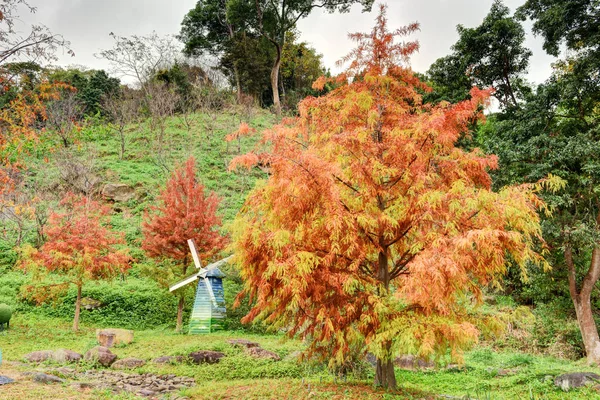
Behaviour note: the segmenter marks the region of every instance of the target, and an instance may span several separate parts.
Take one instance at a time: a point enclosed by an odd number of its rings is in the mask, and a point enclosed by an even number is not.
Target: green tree
[[[277,114],[281,114],[281,104],[279,90],[280,69],[282,60],[282,53],[286,39],[286,33],[294,29],[300,19],[308,16],[313,9],[321,8],[331,12],[347,12],[353,4],[361,4],[364,10],[370,10],[374,0],[324,0],[320,1],[310,0],[228,0],[228,17],[237,23],[244,21],[250,29],[268,40],[275,51],[270,76],[271,87],[274,107]],[[252,14],[247,11],[253,8]]]
[[[532,182],[551,173],[564,179],[567,184],[563,191],[545,195],[545,200],[555,210],[551,218],[546,218],[544,236],[553,251],[551,255],[554,269],[567,279],[570,296],[574,306],[588,360],[600,364],[600,341],[591,302],[594,288],[600,277],[600,117],[598,105],[600,100],[600,83],[597,78],[600,67],[598,52],[598,32],[590,27],[591,19],[598,18],[600,5],[597,1],[550,2],[533,0],[526,3],[519,11],[520,16],[534,18],[534,30],[544,36],[546,49],[552,54],[558,54],[558,47],[565,44],[571,56],[558,62],[550,79],[538,87],[536,93],[528,96],[521,109],[499,114],[495,128],[484,137],[488,150],[500,156],[500,173],[495,177],[498,186],[520,182]]]
[[[322,55],[317,53],[315,49],[311,47],[305,42],[298,42],[297,33],[290,30],[287,35],[286,41],[282,51],[281,78],[281,85],[282,90],[285,94],[285,105],[294,109],[300,100],[309,95],[314,95],[318,93],[311,86],[317,79],[325,74],[325,69],[322,63]]]
[[[232,52],[244,30],[244,23],[238,19],[239,24],[233,24],[227,14],[228,0],[199,0],[194,8],[189,11],[184,18],[178,39],[184,43],[184,53],[188,56],[200,56],[204,54],[209,54],[220,57],[226,52]],[[240,101],[243,91],[239,69],[243,59],[229,59],[237,93],[238,101]]]
[[[117,95],[120,90],[120,79],[111,77],[103,70],[88,70],[72,67],[67,69],[57,68],[47,70],[46,74],[49,82],[60,82],[65,83],[77,89],[75,98],[83,104],[86,115],[94,115],[98,113],[103,113],[103,109],[101,105],[103,98]]]
[[[468,76],[467,71],[468,67],[466,59],[456,54],[451,55],[439,58],[433,63],[425,74],[424,79],[430,85],[433,90],[431,92],[424,94],[424,101],[429,102],[438,103],[441,101],[446,101],[453,103],[465,100],[469,98],[471,88],[473,87],[473,80]]]
[[[519,21],[510,15],[510,11],[500,0],[496,0],[481,25],[475,28],[467,28],[458,24],[459,39],[452,47],[453,51],[452,55],[442,58],[434,63],[427,74],[438,94],[434,98],[458,100],[468,97],[469,83],[482,88],[492,86],[495,90],[495,96],[504,108],[519,107],[519,99],[527,89],[522,77],[528,67],[531,51],[524,47],[525,33],[523,28]]]
[[[271,63],[273,50],[266,39],[248,32],[241,32],[236,35],[235,39],[222,55],[219,66],[228,76],[238,79],[242,92],[259,100],[262,105],[272,104],[272,98],[269,90],[270,86],[269,74],[271,69]]]

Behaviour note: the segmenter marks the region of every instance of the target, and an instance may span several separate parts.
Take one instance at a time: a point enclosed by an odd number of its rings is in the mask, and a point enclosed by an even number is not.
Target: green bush
[[[0,324],[8,323],[10,321],[12,314],[12,308],[6,304],[0,304]]]
[[[129,278],[125,281],[103,282],[95,282],[84,285],[82,294],[84,298],[90,298],[100,303],[100,307],[90,310],[82,309],[81,316],[81,322],[85,324],[91,324],[109,327],[119,327],[133,329],[151,329],[160,326],[175,326],[177,303],[177,298],[151,280],[135,278]],[[38,306],[31,303],[25,303],[20,307],[27,312],[52,317],[56,317],[69,320],[73,318],[76,298],[76,287],[71,287],[58,304],[45,304]],[[186,303],[184,318],[188,317],[193,300],[190,296]]]

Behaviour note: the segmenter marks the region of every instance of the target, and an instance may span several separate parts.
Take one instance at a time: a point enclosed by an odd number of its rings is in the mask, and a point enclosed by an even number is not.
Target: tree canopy
[[[532,185],[505,188],[499,192],[492,191],[488,170],[496,167],[497,159],[478,150],[468,152],[456,147],[456,142],[474,117],[482,118],[479,107],[487,102],[489,92],[473,88],[470,100],[455,104],[425,105],[419,92],[428,89],[403,62],[419,47],[416,42],[394,43],[395,38],[408,35],[418,28],[417,24],[389,32],[383,5],[373,32],[349,35],[358,45],[344,60],[349,69],[337,80],[341,86],[322,97],[305,99],[300,105],[300,116],[263,133],[263,142],[271,144],[271,152],[250,153],[234,160],[231,167],[268,164],[272,175],[252,192],[235,223],[234,248],[246,291],[256,302],[244,321],[264,320],[278,328],[289,328],[288,335],[299,335],[309,341],[309,352],[328,355],[332,363],[343,363],[352,349],[362,342],[377,358],[376,383],[386,387],[396,387],[392,357],[400,351],[418,353],[423,356],[444,353],[449,346],[453,358],[461,361],[461,350],[478,340],[477,321],[464,299],[481,300],[481,287],[499,281],[509,256],[524,268],[527,263],[544,263],[534,248],[542,240],[537,209],[544,208]],[[324,87],[326,77],[314,82],[317,89]]]
[[[39,250],[28,246],[23,250],[22,267],[33,275],[34,286],[25,288],[26,295],[40,302],[67,289],[70,284],[77,286],[77,294],[73,327],[74,332],[78,330],[83,285],[89,281],[96,280],[111,279],[130,268],[129,259],[126,249],[123,248],[124,242],[123,236],[112,231],[107,225],[110,208],[96,201],[68,193],[62,200],[60,205],[65,208],[63,212],[53,212],[49,217],[48,224],[44,231],[47,240]],[[61,282],[54,285],[52,277],[57,279]]]
[[[510,10],[499,0],[495,0],[488,14],[480,25],[474,28],[468,28],[461,25],[456,26],[460,38],[452,47],[453,51],[451,55],[439,59],[429,68],[428,77],[436,90],[438,99],[460,100],[467,97],[471,86],[475,85],[481,88],[494,87],[494,95],[503,107],[518,107],[522,92],[527,90],[523,82],[523,76],[528,67],[531,51],[524,46],[525,38],[525,32],[519,21],[510,15]]]
[[[145,221],[142,226],[144,239],[142,247],[150,257],[175,262],[171,264],[162,264],[153,274],[163,286],[167,287],[174,282],[187,276],[191,263],[190,252],[187,241],[192,238],[195,242],[200,259],[205,262],[224,248],[227,239],[218,231],[221,222],[216,213],[219,200],[215,193],[205,194],[203,185],[196,180],[195,163],[194,158],[189,158],[184,165],[174,171],[159,197],[160,205],[152,207],[151,211],[145,214]],[[181,329],[182,324],[184,300],[183,293],[179,293],[179,303],[177,323],[177,330]]]

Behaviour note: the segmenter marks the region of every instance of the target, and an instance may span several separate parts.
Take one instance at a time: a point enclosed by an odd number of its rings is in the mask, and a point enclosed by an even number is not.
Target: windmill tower
[[[223,329],[223,321],[226,313],[222,280],[225,275],[221,272],[219,268],[227,263],[233,256],[231,256],[211,264],[203,268],[197,253],[194,241],[191,238],[188,242],[193,259],[198,272],[191,276],[175,284],[169,288],[170,293],[193,282],[198,281],[196,295],[190,319],[190,324],[189,333],[194,334],[209,333],[214,331]]]

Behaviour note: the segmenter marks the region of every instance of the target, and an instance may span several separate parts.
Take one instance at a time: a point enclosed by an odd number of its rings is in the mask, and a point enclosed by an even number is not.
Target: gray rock
[[[219,362],[221,358],[225,356],[225,354],[221,352],[203,350],[190,353],[188,357],[192,360],[193,363],[198,364],[208,363],[209,364],[214,364]],[[167,378],[168,379],[172,379],[174,376]]]
[[[576,373],[569,373],[561,375],[555,378],[554,384],[559,387],[564,391],[568,391],[572,388],[576,388],[600,382],[600,375],[594,373],[588,372],[578,372]]]
[[[60,350],[53,351],[49,350],[37,351],[27,354],[25,357],[26,360],[32,363],[39,363],[50,360],[60,363],[75,363],[81,360],[82,355],[73,351],[64,349],[58,349]]]
[[[127,359],[123,359],[119,360],[112,364],[112,368],[115,369],[132,369],[144,366],[147,362],[144,360],[139,359],[135,358],[125,358]]]
[[[394,365],[401,369],[408,370],[416,370],[431,369],[435,368],[435,364],[433,362],[417,357],[413,355],[402,355],[394,359]]]
[[[0,386],[14,382],[14,380],[8,377],[4,376],[0,376]]]
[[[155,395],[155,391],[147,389],[142,389],[138,391],[138,395],[139,394],[143,396],[150,396]]]
[[[84,359],[87,361],[95,362],[105,367],[111,366],[116,360],[117,356],[111,352],[108,348],[101,346],[97,346],[85,353]]]
[[[83,357],[82,355],[76,352],[70,350],[64,349],[59,349],[54,352],[52,356],[53,360],[59,363],[76,363],[80,361]]]
[[[43,373],[36,373],[34,374],[33,375],[33,379],[35,382],[47,384],[50,383],[60,383],[64,382],[64,380],[56,376]]]
[[[231,339],[227,341],[228,343],[235,347],[248,348],[260,347],[259,343],[254,342],[243,339]]]
[[[53,358],[54,352],[49,350],[44,350],[42,351],[35,351],[24,356],[26,357],[24,357],[28,362],[35,363],[40,363]]]
[[[109,328],[111,329],[101,329],[96,330],[96,335],[98,342],[101,346],[107,347],[111,347],[115,345],[126,345],[131,344],[134,340],[134,331],[132,330]]]
[[[111,183],[104,186],[101,193],[103,197],[118,202],[126,202],[135,198],[136,198],[135,189],[125,184],[119,183]]]
[[[276,361],[280,361],[281,360],[280,356],[275,353],[271,351],[266,350],[259,347],[251,347],[246,349],[246,353],[254,358],[269,359]]]

